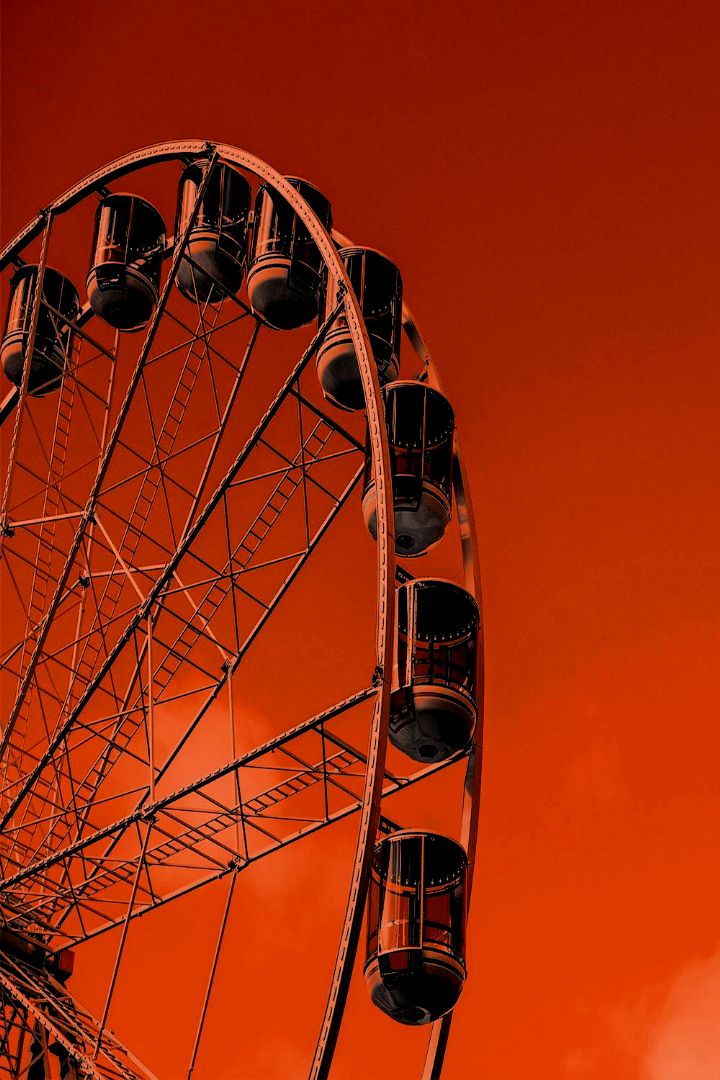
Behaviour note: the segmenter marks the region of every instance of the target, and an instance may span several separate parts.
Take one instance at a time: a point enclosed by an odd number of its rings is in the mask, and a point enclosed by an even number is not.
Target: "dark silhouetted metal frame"
[[[164,161],[199,162],[206,172],[183,235],[169,239],[165,253],[171,264],[124,397],[111,428],[110,415],[120,334],[109,349],[87,332],[88,306],[72,324],[79,344],[110,363],[95,478],[84,505],[66,510],[48,487],[42,516],[28,519],[8,518],[23,426],[33,422],[27,407],[28,363],[21,384],[0,403],[0,423],[14,422],[0,520],[0,543],[20,529],[34,529],[51,554],[58,522],[75,521],[75,539],[55,580],[41,561],[33,572],[26,640],[2,662],[16,662],[23,675],[13,710],[0,732],[1,785],[0,915],[7,925],[48,938],[54,950],[121,926],[121,938],[101,1021],[94,1020],[49,973],[0,956],[0,1003],[8,1030],[0,1033],[0,1074],[19,1075],[26,1040],[46,1049],[50,1038],[72,1067],[93,1077],[151,1076],[105,1027],[129,924],[135,917],[228,875],[229,890],[188,1073],[193,1071],[237,873],[255,861],[353,813],[360,816],[351,883],[327,1002],[310,1076],[327,1077],[341,1023],[359,938],[377,831],[394,827],[380,815],[382,798],[424,779],[462,757],[418,769],[409,777],[394,777],[385,767],[394,631],[395,582],[409,576],[395,565],[389,456],[379,380],[363,320],[334,241],[350,242],[326,231],[297,189],[262,160],[231,146],[189,140],[151,146],[114,161],[72,187],[33,220],[0,253],[0,269],[22,263],[22,252],[41,235],[40,269],[27,349],[32,352],[52,225],[58,216],[135,170]],[[157,798],[155,788],[213,701],[227,693],[232,722],[232,677],[248,649],[362,477],[362,461],[342,493],[324,492],[333,500],[323,523],[312,533],[307,511],[307,485],[321,486],[308,467],[314,462],[363,452],[363,444],[301,394],[300,375],[340,311],[346,319],[359,362],[377,493],[377,607],[374,674],[368,687],[183,788]],[[198,303],[198,326],[189,326],[166,308],[170,290],[212,168],[224,160],[273,185],[300,217],[320,251],[327,272],[340,283],[338,305],[286,379],[270,406],[211,495],[206,491],[220,440],[234,406],[261,327],[256,320],[239,365],[223,355],[212,341],[213,330],[254,315],[240,299],[225,293],[239,313],[222,323],[219,307]],[[154,587],[144,592],[132,569],[132,517],[117,545],[98,506],[126,416],[147,366],[163,358],[151,349],[161,319],[172,319],[187,334],[180,376],[171,405],[155,436],[165,466],[177,453],[171,408],[184,409],[202,355],[230,365],[236,375],[181,537],[155,572]],[[102,663],[91,642],[77,642],[70,663],[86,663],[87,685],[43,747],[34,750],[35,765],[20,773],[27,693],[57,612],[97,583],[70,582],[69,575],[86,543],[103,544],[115,557],[100,594],[112,611],[117,581],[132,583],[138,605],[113,616],[124,628]],[[193,619],[170,645],[153,633],[158,605],[188,593],[177,571],[211,516],[243,482],[238,471],[282,407],[292,399],[297,405],[301,446],[294,460],[275,450],[281,465],[262,476],[278,478],[272,494],[235,548],[222,568],[208,564],[205,596],[195,605]],[[223,659],[220,674],[194,665],[206,680],[203,704],[162,767],[154,760],[153,700],[164,673],[192,664],[190,640],[213,642]],[[101,828],[94,828],[88,815],[112,766],[126,753],[141,716],[147,726],[149,781],[138,793],[136,809]],[[108,734],[101,737],[83,721],[83,710],[126,646],[135,648],[141,699],[133,698],[133,683],[116,695],[115,713],[107,713]],[[229,585],[262,608],[246,639],[229,648],[212,634],[213,590]],[[305,548],[282,557],[250,564],[296,490],[305,494]],[[468,590],[480,601],[477,547],[464,467],[457,447],[453,479]],[[478,681],[480,718],[465,781],[462,834],[472,875],[480,789],[482,682]],[[62,467],[75,390],[82,385],[82,364],[60,389],[51,453]],[[168,894],[156,886],[155,869],[191,849],[198,858],[196,879]],[[368,746],[364,751],[346,742],[333,721],[365,703],[372,705]],[[285,560],[291,565],[282,585],[268,605],[254,596],[248,574]],[[71,776],[69,738],[104,742],[95,763],[83,779]],[[242,795],[246,771],[271,760],[288,778],[249,798]],[[451,1021],[449,1016],[433,1026],[424,1076],[439,1076]],[[282,811],[293,793],[318,790],[322,808],[316,817],[300,819]],[[143,498],[166,483],[159,450],[156,460],[137,463]],[[423,341],[406,307],[403,326],[431,381],[436,381]],[[71,786],[72,806],[59,805],[49,774]],[[117,858],[117,844],[134,836],[138,854]],[[330,811],[329,791],[343,795],[342,807]],[[324,453],[332,437],[342,438],[345,449]],[[233,847],[219,836],[232,825],[236,833]]]

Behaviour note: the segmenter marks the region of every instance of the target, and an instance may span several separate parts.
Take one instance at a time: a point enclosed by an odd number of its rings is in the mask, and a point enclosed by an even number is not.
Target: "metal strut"
[[[124,399],[98,462],[97,476],[75,535],[76,536],[48,606],[43,593],[42,606],[47,606],[45,620],[39,625],[34,647],[25,668],[15,709],[3,734],[3,748],[7,748],[18,711],[33,678],[54,615],[67,595],[68,575],[90,526],[95,529],[94,508],[121,434],[122,423],[141,377],[181,258],[212,168],[218,160],[226,160],[252,173],[262,181],[269,182],[299,216],[318,248],[328,273],[340,283],[339,296],[342,298],[332,318],[342,309],[346,317],[357,358],[364,391],[369,440],[377,493],[377,606],[376,641],[376,678],[363,697],[374,697],[367,752],[354,751],[335,737],[323,721],[313,717],[314,729],[322,739],[322,759],[309,764],[297,755],[293,781],[276,785],[258,797],[253,812],[259,819],[276,801],[305,789],[321,777],[325,791],[325,824],[336,816],[328,813],[327,784],[342,784],[342,773],[356,760],[364,767],[364,791],[360,800],[355,796],[348,812],[360,808],[360,822],[353,866],[353,872],[333,975],[311,1070],[312,1079],[328,1076],[342,1018],[359,937],[373,849],[379,828],[395,827],[387,821],[380,823],[380,801],[387,780],[387,791],[400,790],[401,785],[385,771],[396,579],[403,580],[404,572],[396,570],[391,524],[393,515],[389,455],[377,370],[357,301],[334,242],[297,190],[272,168],[246,152],[230,146],[195,141],[156,144],[114,161],[72,187],[35,219],[0,252],[0,269],[20,257],[20,251],[47,226],[41,261],[44,264],[51,220],[77,204],[89,193],[106,189],[106,186],[126,174],[151,163],[171,160],[200,161],[207,163],[192,215],[181,238],[174,238],[171,266]],[[12,829],[13,815],[26,797],[32,798],[47,766],[55,767],[54,755],[66,742],[73,729],[83,733],[81,712],[139,626],[146,623],[152,634],[153,607],[165,591],[183,587],[177,572],[182,553],[187,552],[214,510],[225,498],[236,473],[231,470],[201,511],[196,501],[175,551],[163,566],[143,601],[134,610],[125,630],[111,648],[69,714],[58,726],[44,749],[35,751],[34,763],[24,781],[11,796],[1,824]],[[104,1026],[121,960],[122,948],[130,920],[144,907],[140,899],[142,871],[147,869],[158,844],[150,847],[148,840],[151,831],[161,836],[159,848],[170,845],[169,851],[179,842],[195,843],[195,827],[181,836],[159,832],[158,815],[164,813],[153,784],[160,774],[154,767],[148,793],[141,794],[135,813],[131,815],[134,827],[147,823],[142,850],[136,859],[128,860],[124,875],[132,864],[132,891],[125,915],[112,921],[124,927],[102,1022],[91,1021],[92,1041],[85,1041],[86,1074],[106,1077],[148,1075],[141,1065],[115,1046]],[[71,884],[70,875],[60,888],[71,902],[57,913],[51,897],[59,882],[50,879],[42,881],[43,871],[77,855],[90,869],[87,879],[88,898],[92,903],[93,882],[113,873],[101,860],[92,860],[84,850],[101,836],[103,830],[83,832],[89,822],[85,813],[75,843],[50,852],[31,866],[20,867],[11,878],[16,884],[37,874],[39,887],[26,910],[34,908],[38,926],[57,931],[62,921],[78,902],[77,883]],[[456,458],[454,480],[468,590],[476,596],[479,605],[479,574],[477,565],[477,546],[462,459]],[[480,787],[481,721],[478,722],[476,744],[469,755],[461,836],[468,851],[471,875],[475,848]],[[13,1001],[14,1015],[28,1018],[22,1030],[33,1038],[36,1022],[52,1023],[53,1010],[60,1010],[60,1003],[49,1006],[50,997],[40,1006],[27,991],[2,983],[6,997]],[[320,439],[307,448],[300,413],[301,448],[298,460],[287,459],[286,478],[292,475],[294,490],[301,486],[304,498],[308,548],[310,546],[307,520],[307,484],[313,481],[307,463],[319,454],[326,441],[319,416]],[[449,1016],[434,1026],[425,1072],[426,1080],[439,1076],[450,1026]],[[317,412],[316,408],[301,395],[297,366],[250,439],[257,441],[286,394],[297,398],[298,406]],[[237,874],[233,872],[190,1067],[193,1071]],[[429,357],[410,313],[403,309],[403,327],[432,379]],[[0,421],[10,416],[18,401],[16,431],[23,411],[26,386],[10,393],[0,405]],[[51,836],[54,843],[64,834],[62,829],[53,832],[55,816],[65,814],[65,807],[55,804],[49,793],[43,795]],[[94,798],[111,759],[106,754],[99,774],[92,776],[90,788],[83,790],[86,811]],[[211,701],[239,661],[239,654],[212,688]],[[126,711],[118,710],[118,724],[132,711],[132,684],[122,705]],[[117,822],[105,834],[113,845],[123,822]],[[248,539],[247,563],[251,564],[259,543]],[[335,739],[341,753],[327,754],[326,742]],[[240,761],[237,758],[227,767],[237,780]],[[47,924],[43,924],[41,911],[46,902],[51,903]],[[435,770],[431,767],[402,783],[414,782]],[[216,877],[233,870],[236,865],[220,865]],[[163,450],[170,454],[175,436],[171,433]],[[77,1050],[71,1040],[66,1053],[77,1060]],[[113,596],[116,578],[108,575],[107,586]],[[243,805],[238,793],[238,807],[231,808],[237,824],[237,811]],[[248,639],[250,642],[265,620],[261,619]],[[203,326],[203,343],[209,348],[207,329]],[[201,488],[209,477],[211,461],[204,474]],[[48,1040],[39,1040],[41,1055]],[[4,978],[13,981],[2,966],[0,969]],[[13,911],[9,893],[6,911]],[[310,349],[301,363],[303,367],[311,355]],[[235,472],[244,456],[236,457]],[[225,821],[222,808],[216,817]],[[242,823],[250,826],[252,814]],[[198,635],[205,634],[205,627],[198,628]],[[116,550],[124,558],[121,543]],[[124,559],[129,573],[130,559]],[[297,837],[308,831],[300,828]],[[30,365],[26,365],[24,385]],[[189,384],[182,387],[189,394]],[[157,680],[157,670],[150,674]]]

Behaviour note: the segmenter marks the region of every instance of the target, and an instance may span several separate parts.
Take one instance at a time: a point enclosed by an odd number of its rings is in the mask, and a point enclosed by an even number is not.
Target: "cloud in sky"
[[[671,987],[656,1026],[651,1033],[645,1057],[645,1074],[648,1080],[712,1080],[720,1075],[720,946],[709,959],[688,966],[682,970]]]
[[[563,1075],[581,1080],[606,1080],[610,1077],[627,1080],[717,1080],[720,1074],[720,945],[708,958],[686,965],[678,970],[674,979],[669,980],[663,995],[659,986],[650,986],[635,998],[618,1004],[600,1015],[605,1034],[595,1041],[589,1040],[570,1048],[563,1061]]]

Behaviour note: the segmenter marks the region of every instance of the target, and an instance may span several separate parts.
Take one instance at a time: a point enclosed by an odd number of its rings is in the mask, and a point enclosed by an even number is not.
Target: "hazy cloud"
[[[720,947],[711,958],[684,968],[670,989],[658,1022],[651,1034],[645,1061],[647,1080],[716,1080],[720,1075]]]

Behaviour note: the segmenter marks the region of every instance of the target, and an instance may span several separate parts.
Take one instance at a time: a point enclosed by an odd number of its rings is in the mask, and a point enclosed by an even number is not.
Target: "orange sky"
[[[309,177],[332,198],[336,227],[399,262],[407,294],[456,409],[472,482],[483,571],[488,670],[485,773],[467,988],[458,1008],[445,1073],[449,1080],[575,1078],[609,1080],[700,1080],[720,1075],[720,995],[718,733],[718,393],[720,389],[720,151],[720,13],[713,3],[458,3],[252,4],[126,1],[116,5],[5,0],[2,13],[2,242],[73,181],[127,150],[167,138],[210,138],[247,148],[286,173]],[[228,933],[228,960],[196,1077],[303,1076],[319,1024],[356,824],[354,820],[242,875]],[[162,1078],[177,1075],[187,1057],[186,1025],[201,992],[226,888],[222,885],[153,924],[151,915],[130,931],[128,983],[120,990],[111,1025]],[[423,1039],[372,1012],[357,981],[336,1060],[340,1078],[417,1076]],[[75,987],[88,1003],[105,985],[114,939],[78,952]]]

